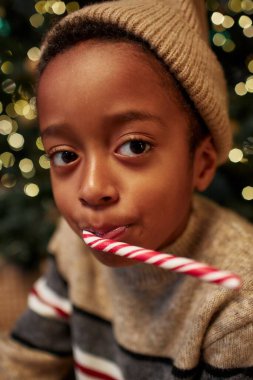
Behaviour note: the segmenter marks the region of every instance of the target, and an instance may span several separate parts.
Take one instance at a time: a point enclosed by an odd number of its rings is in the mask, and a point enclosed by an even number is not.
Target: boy
[[[252,226],[237,216],[198,196],[193,196],[194,190],[203,191],[211,183],[217,164],[225,161],[231,142],[225,96],[225,87],[222,72],[206,41],[206,28],[203,22],[204,3],[194,1],[141,1],[119,0],[90,6],[65,18],[50,31],[43,44],[38,87],[38,109],[41,132],[45,148],[51,162],[51,180],[56,203],[64,218],[50,244],[51,262],[47,274],[37,282],[29,298],[29,309],[17,323],[11,338],[1,344],[2,379],[61,379],[74,378],[73,367],[77,379],[113,379],[117,380],[166,379],[252,379],[253,360],[252,337]],[[242,277],[244,286],[238,291],[228,290],[184,276],[90,249],[81,240],[83,228],[97,235],[206,262],[222,269],[234,271]]]

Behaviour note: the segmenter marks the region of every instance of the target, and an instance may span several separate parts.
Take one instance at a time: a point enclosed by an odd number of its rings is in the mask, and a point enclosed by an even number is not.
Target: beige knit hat
[[[226,85],[222,69],[208,43],[208,30],[205,5],[204,0],[113,0],[87,6],[67,16],[61,20],[57,27],[64,27],[65,23],[76,17],[82,17],[84,24],[86,19],[109,24],[114,24],[148,42],[169,68],[171,73],[175,76],[189,95],[202,118],[211,132],[218,155],[218,163],[223,163],[227,158],[228,152],[231,146],[232,135],[228,115]],[[42,46],[42,56],[50,43],[50,35],[54,34],[50,31]]]

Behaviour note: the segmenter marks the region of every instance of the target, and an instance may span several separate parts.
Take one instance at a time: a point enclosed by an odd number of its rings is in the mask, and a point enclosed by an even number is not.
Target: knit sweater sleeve
[[[72,353],[70,339],[70,335],[69,318],[71,314],[71,307],[67,297],[68,290],[67,284],[57,269],[55,258],[50,257],[48,270],[45,275],[36,282],[28,297],[28,308],[17,322],[9,337],[2,338],[0,341],[0,378],[3,380],[16,380],[21,379],[32,380],[37,379],[44,380],[65,380],[72,369]]]
[[[209,363],[206,368],[209,373],[208,379],[212,379],[211,374],[213,375],[213,378],[240,379],[248,379],[252,378],[253,372],[253,323],[251,322],[228,334],[219,339],[206,348],[204,355],[204,359],[206,363]]]
[[[251,290],[250,282],[246,285],[224,309],[218,313],[211,324],[210,328],[206,335],[203,350],[203,360],[205,364],[205,372],[209,375],[208,379],[215,379],[219,378],[234,379],[238,380],[243,379],[253,379],[253,331],[252,306],[253,296]]]

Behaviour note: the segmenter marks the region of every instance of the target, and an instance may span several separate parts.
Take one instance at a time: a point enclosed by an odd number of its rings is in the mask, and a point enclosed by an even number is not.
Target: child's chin
[[[137,264],[138,263],[134,260],[124,258],[113,254],[100,252],[98,251],[92,250],[93,255],[97,258],[96,259],[106,266],[115,268],[132,266]]]

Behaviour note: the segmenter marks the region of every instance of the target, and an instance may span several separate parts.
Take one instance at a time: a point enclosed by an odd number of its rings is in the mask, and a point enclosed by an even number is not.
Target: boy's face
[[[140,48],[128,43],[103,43],[88,41],[75,46],[51,60],[41,77],[38,92],[38,106],[40,126],[45,149],[51,160],[51,177],[54,196],[58,208],[75,232],[81,237],[83,228],[89,229],[103,236],[151,249],[161,250],[176,239],[183,231],[187,223],[191,206],[192,192],[195,186],[195,158],[190,158],[188,132],[189,122],[185,109],[175,99],[176,88],[172,80],[165,85],[162,79],[160,64],[153,58],[141,52]],[[129,260],[104,253],[94,252],[98,259],[107,265],[122,266],[134,263]]]

